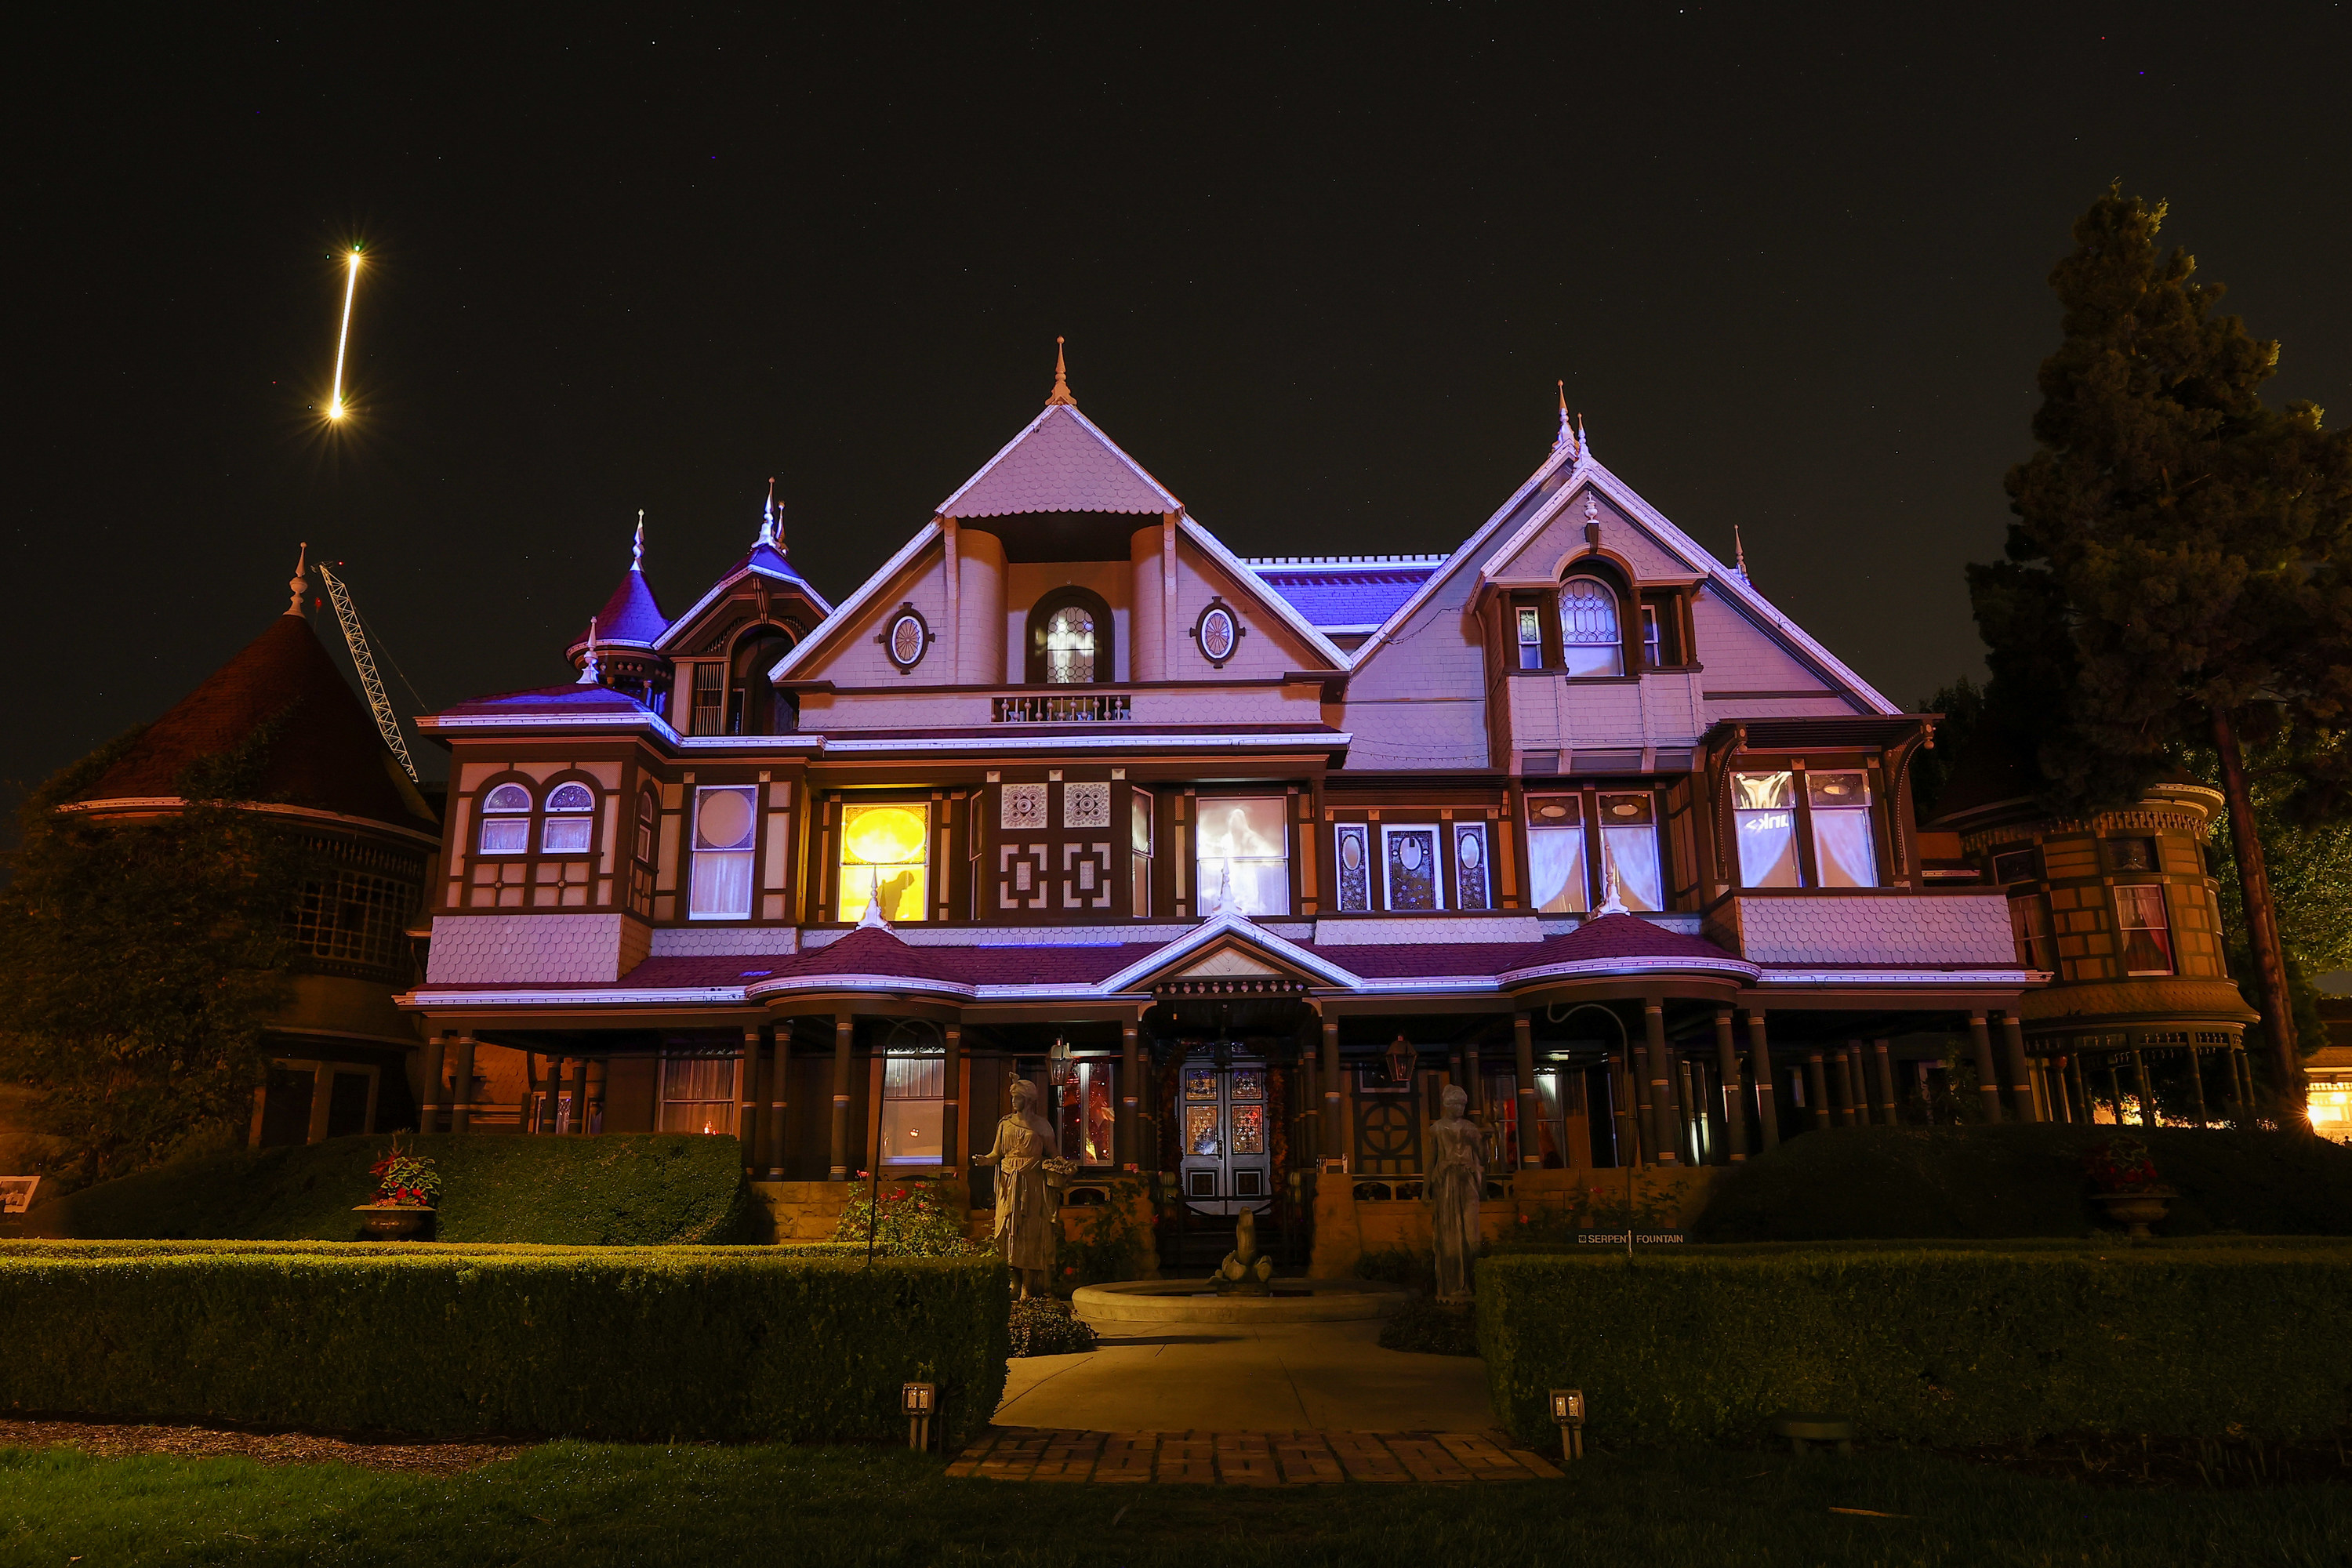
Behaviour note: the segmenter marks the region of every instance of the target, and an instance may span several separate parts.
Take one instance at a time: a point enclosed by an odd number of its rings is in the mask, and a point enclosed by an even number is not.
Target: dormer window
[[[1103,682],[1113,679],[1113,626],[1109,607],[1097,594],[1071,585],[1053,592],[1042,597],[1031,610],[1025,665],[1026,679],[1033,684],[1079,685]]]
[[[479,844],[482,854],[518,854],[527,852],[529,838],[529,815],[533,805],[530,794],[523,785],[509,783],[497,785],[484,797],[481,806],[483,816]]]
[[[1623,675],[1623,647],[1616,595],[1608,585],[1591,576],[1570,578],[1559,595],[1564,670],[1570,677],[1616,677]]]
[[[582,783],[570,782],[558,785],[548,796],[541,837],[541,851],[550,853],[583,852],[589,848],[595,797],[593,792]]]
[[[1084,609],[1074,605],[1055,610],[1048,618],[1045,634],[1046,682],[1052,684],[1091,683],[1095,678],[1096,640],[1094,617]]]

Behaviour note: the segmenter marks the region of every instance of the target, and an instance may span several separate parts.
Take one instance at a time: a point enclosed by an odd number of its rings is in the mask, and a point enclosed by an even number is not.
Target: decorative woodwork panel
[[[1087,909],[1109,909],[1112,903],[1111,844],[1106,841],[1092,843],[1066,842],[1062,845],[1061,907],[1066,910]]]
[[[1045,909],[1048,902],[1049,846],[1041,842],[1024,845],[1001,844],[998,847],[998,909],[1007,910]]]

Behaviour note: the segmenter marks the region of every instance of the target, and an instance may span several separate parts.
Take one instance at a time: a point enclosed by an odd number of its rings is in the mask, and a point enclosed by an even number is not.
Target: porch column
[[[773,1026],[770,1068],[770,1093],[767,1121],[767,1175],[781,1178],[784,1173],[790,1138],[789,1103],[790,1100],[789,1074],[791,1057],[792,1026],[788,1020]]]
[[[960,1091],[962,1057],[961,1025],[960,1020],[943,1026],[943,1099],[940,1140],[940,1161],[944,1168],[961,1169],[964,1163],[961,1143],[961,1122]],[[1131,1079],[1131,1069],[1123,1068],[1123,1079]]]
[[[1344,1121],[1342,1113],[1339,1061],[1339,1018],[1326,1012],[1321,1020],[1321,1064],[1319,1075],[1323,1081],[1321,1145],[1324,1159],[1336,1159],[1344,1156]]]
[[[2116,1052],[2109,1051],[2105,1058],[2105,1067],[2114,1109],[2115,1125],[2119,1128],[2125,1124],[2123,1113],[2123,1092]]]
[[[1768,1038],[1765,1011],[1760,1007],[1748,1009],[1749,1062],[1759,1124],[1760,1152],[1769,1152],[1776,1148],[1780,1139],[1777,1102],[1777,1083]]]
[[[1643,1002],[1652,1133],[1655,1141],[1655,1161],[1660,1165],[1680,1165],[1678,1116],[1674,1085],[1670,1077],[1670,1055],[1664,1025],[1662,998],[1645,998]]]
[[[2156,1110],[2143,1053],[2140,1049],[2135,1048],[2130,1052],[2136,1089],[2140,1107],[2140,1125],[2152,1128],[2158,1124]]]
[[[1828,1083],[1824,1067],[1825,1058],[1823,1050],[1814,1049],[1808,1052],[1807,1066],[1807,1089],[1810,1101],[1810,1119],[1815,1130],[1826,1130],[1832,1123]]]
[[[1741,1097],[1742,1092],[1738,1055],[1734,1037],[1732,1011],[1727,1007],[1717,1007],[1714,1019],[1718,1076],[1726,1126],[1729,1163],[1744,1163],[1748,1153],[1748,1136]]]
[[[848,1158],[849,1110],[855,1016],[840,1012],[835,1016],[835,1045],[829,1163],[829,1179],[837,1182],[848,1180],[850,1173]]]
[[[2002,1016],[2003,1039],[2009,1065],[2013,1102],[2021,1121],[2037,1122],[2048,1120],[2036,1103],[2025,1047],[2021,1017],[2013,1011],[2005,1011]]]
[[[1465,1089],[1469,1097],[1468,1112],[1473,1121],[1482,1119],[1486,1109],[1483,1076],[1477,1042],[1475,1037],[1465,1042],[1464,1047]]]
[[[1850,1128],[1864,1121],[1860,1102],[1860,1086],[1854,1068],[1858,1047],[1855,1042],[1848,1041],[1843,1049],[1835,1052],[1835,1080],[1838,1122]]]
[[[1119,1094],[1114,1161],[1120,1163],[1133,1163],[1141,1170],[1144,1163],[1138,1146],[1138,1104],[1139,1019],[1124,1017],[1121,1021],[1119,1079]]]
[[[2200,1128],[2207,1127],[2210,1120],[2202,1079],[2201,1047],[2192,1043],[2189,1048],[2189,1058],[2190,1063],[2194,1109]]]
[[[445,1041],[445,1033],[436,1032],[429,1035],[425,1047],[422,1072],[423,1080],[419,1109],[419,1134],[430,1134],[438,1131],[438,1114],[440,1107]]]
[[[1515,1011],[1513,1024],[1520,1168],[1534,1169],[1541,1167],[1540,1104],[1534,1076],[1531,1018],[1527,1010]]]
[[[589,1059],[583,1056],[572,1059],[572,1131],[574,1135],[585,1135],[589,1129]]]
[[[454,1134],[470,1131],[470,1120],[474,1051],[477,1041],[469,1031],[457,1036],[452,1076],[452,1097],[450,1115],[450,1130]]]
[[[1612,1093],[1614,1108],[1612,1131],[1618,1168],[1640,1164],[1643,1137],[1647,1120],[1640,1108],[1645,1102],[1636,1088],[1638,1075],[1633,1050],[1627,1047],[1611,1050],[1609,1060]]]
[[[754,1173],[760,1170],[761,1095],[761,1043],[758,1026],[748,1026],[742,1029],[741,1061],[739,1075],[739,1119],[737,1131],[746,1170]]]
[[[1872,1041],[1872,1053],[1876,1069],[1876,1078],[1879,1092],[1880,1119],[1884,1125],[1891,1126],[1898,1125],[1897,1100],[1895,1088],[1890,1043],[1889,1039],[1880,1038]]]
[[[1995,1063],[1985,1013],[1978,1011],[1969,1014],[1969,1026],[1974,1059],[1979,1074],[1980,1100],[1988,1123],[1997,1124],[2002,1121],[1999,1075]]]

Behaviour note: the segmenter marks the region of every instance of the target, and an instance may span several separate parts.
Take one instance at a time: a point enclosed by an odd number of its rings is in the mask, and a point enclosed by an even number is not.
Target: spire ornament
[[[288,583],[292,596],[287,615],[300,616],[303,613],[302,599],[307,587],[306,565],[307,562],[307,541],[299,545],[297,570]]]
[[[857,929],[878,929],[887,932],[892,930],[890,923],[881,912],[878,882],[878,868],[869,867],[869,900],[857,923]]]
[[[633,544],[632,564],[630,570],[634,573],[642,573],[642,561],[644,551],[644,510],[639,508]]]
[[[1565,399],[1564,378],[1556,383],[1559,389],[1559,428],[1554,446],[1555,452],[1567,449],[1572,458],[1578,455],[1575,427]]]
[[[1735,561],[1733,570],[1744,583],[1749,579],[1744,553],[1744,543],[1741,539],[1738,525],[1735,521]]]
[[[1046,402],[1046,406],[1062,405],[1076,407],[1076,400],[1068,386],[1064,349],[1065,339],[1057,335],[1056,362],[1054,388]]]
[[[1604,856],[1602,868],[1604,900],[1593,911],[1595,918],[1615,915],[1624,915],[1632,913],[1621,900],[1613,856]]]
[[[781,552],[782,549],[782,532],[778,507],[773,493],[775,479],[772,476],[767,501],[763,509],[761,527],[756,543],[766,545]]]
[[[601,685],[601,671],[597,650],[597,617],[592,617],[582,670],[576,684],[583,686]]]

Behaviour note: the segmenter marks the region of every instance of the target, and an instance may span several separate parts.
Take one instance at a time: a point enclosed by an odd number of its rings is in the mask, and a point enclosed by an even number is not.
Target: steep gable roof
[[[431,831],[437,824],[433,812],[394,761],[375,724],[304,616],[290,613],[278,616],[263,632],[146,729],[128,752],[79,797],[83,802],[176,798],[183,773],[192,763],[232,751],[274,722],[260,762],[255,798],[355,817],[415,831]]]
[[[967,519],[1030,513],[1084,512],[1156,514],[1181,511],[1182,504],[1070,404],[1053,404],[935,510],[940,516]]]
[[[756,575],[792,585],[806,597],[821,616],[830,618],[835,609],[793,565],[782,552],[763,539],[732,566],[688,609],[655,639],[654,647],[667,652],[710,606],[718,603],[744,577]]]
[[[1247,559],[1244,563],[1319,631],[1331,632],[1370,631],[1377,628],[1447,561],[1445,555],[1379,555],[1368,556]]]

